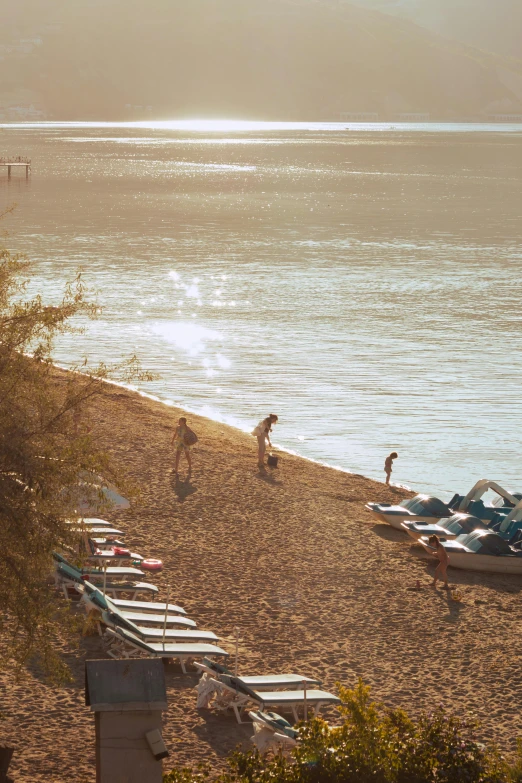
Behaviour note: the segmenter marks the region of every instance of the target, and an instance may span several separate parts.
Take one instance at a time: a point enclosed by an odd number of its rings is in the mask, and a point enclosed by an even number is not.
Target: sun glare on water
[[[140,129],[167,131],[200,132],[205,133],[210,132],[223,133],[232,132],[300,130],[311,129],[318,127],[337,127],[340,123],[335,122],[327,123],[301,122],[275,122],[236,120],[232,119],[224,120],[186,119],[188,120],[155,120],[124,122],[82,121],[50,121],[15,123],[4,124],[0,123],[0,127],[51,128],[86,128],[117,128]]]

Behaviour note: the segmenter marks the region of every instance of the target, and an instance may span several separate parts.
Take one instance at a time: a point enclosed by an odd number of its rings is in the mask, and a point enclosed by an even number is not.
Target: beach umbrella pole
[[[163,632],[163,647],[164,649],[165,641],[166,629],[167,627],[168,613],[170,594],[170,585],[167,585],[166,604],[164,621]]]
[[[238,652],[239,632],[239,628],[235,626],[235,675],[237,678],[238,674]]]
[[[306,722],[308,718],[307,705],[307,685],[306,681],[303,681],[304,699],[304,721]]]

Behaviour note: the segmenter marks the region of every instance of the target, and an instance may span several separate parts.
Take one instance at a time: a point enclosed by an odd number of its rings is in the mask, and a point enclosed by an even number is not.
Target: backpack
[[[184,437],[184,442],[186,446],[191,446],[195,445],[198,441],[198,437],[197,436],[192,430],[187,427],[187,431]]]

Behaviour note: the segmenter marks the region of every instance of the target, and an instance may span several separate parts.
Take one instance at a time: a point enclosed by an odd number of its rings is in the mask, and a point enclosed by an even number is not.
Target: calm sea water
[[[5,126],[0,131],[0,155],[29,155],[33,162],[32,177],[0,175],[0,208],[16,202],[16,212],[4,221],[11,249],[25,251],[34,263],[35,286],[51,299],[81,265],[105,310],[83,338],[63,339],[56,356],[63,364],[77,363],[84,355],[112,362],[135,349],[144,365],[162,376],[143,390],[185,407],[249,430],[272,410],[281,416],[273,441],[302,455],[380,479],[385,456],[393,449],[399,452],[393,480],[446,497],[456,491],[467,491],[479,477],[493,478],[522,491],[520,431],[522,350],[522,126],[378,126],[188,123],[121,125],[77,124]]]

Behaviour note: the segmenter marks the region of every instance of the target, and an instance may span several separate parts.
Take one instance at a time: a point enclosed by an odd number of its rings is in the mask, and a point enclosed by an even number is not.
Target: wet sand
[[[373,521],[363,505],[369,500],[395,501],[408,493],[356,475],[349,475],[283,453],[278,469],[261,476],[256,467],[255,439],[224,425],[190,415],[189,420],[200,439],[193,452],[194,470],[189,480],[182,461],[180,481],[175,481],[170,437],[180,411],[111,385],[93,407],[94,435],[141,491],[140,501],[129,510],[114,510],[106,517],[123,527],[133,551],[164,560],[164,572],[149,578],[161,587],[161,600],[169,583],[172,601],[182,604],[201,629],[213,630],[221,639],[220,645],[232,653],[235,626],[240,629],[240,674],[292,671],[320,677],[326,689],[335,689],[336,681],[352,686],[360,675],[372,686],[374,697],[415,714],[441,703],[461,714],[470,710],[483,721],[483,737],[496,739],[505,750],[512,750],[522,730],[522,676],[519,650],[522,578],[450,572],[450,585],[458,585],[463,602],[453,602],[447,592],[429,587],[434,567],[406,535]],[[59,644],[72,669],[75,683],[61,688],[47,684],[34,672],[15,684],[9,675],[0,674],[0,739],[17,745],[11,773],[18,783],[94,783],[94,718],[83,702],[84,659],[106,657],[99,637],[63,639]],[[183,675],[177,665],[167,667],[169,710],[165,717],[164,737],[171,754],[165,768],[208,762],[218,771],[228,753],[241,743],[247,748],[252,730],[228,715],[196,710],[196,674]]]

